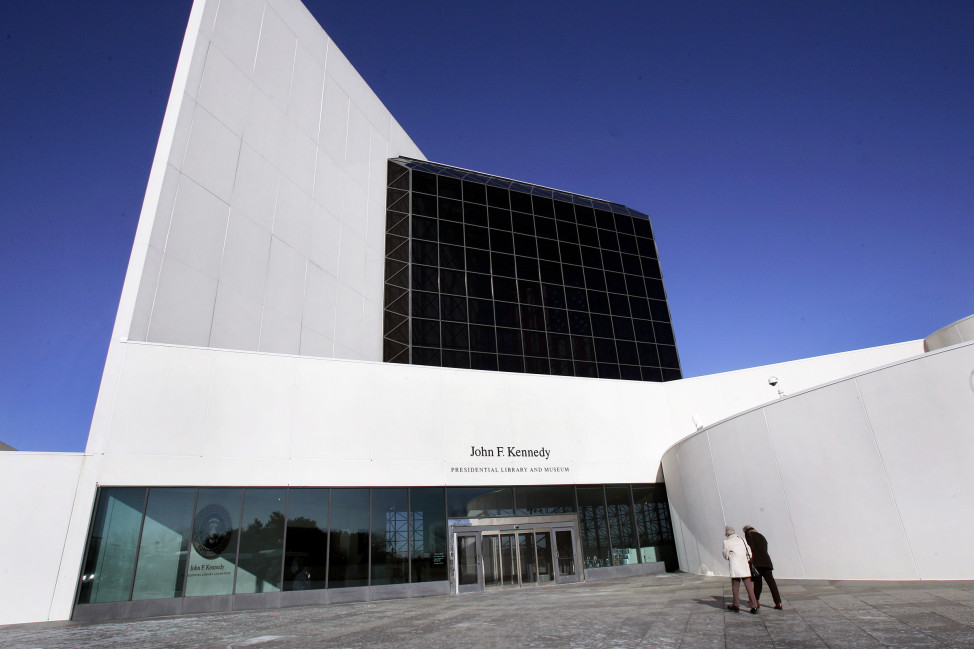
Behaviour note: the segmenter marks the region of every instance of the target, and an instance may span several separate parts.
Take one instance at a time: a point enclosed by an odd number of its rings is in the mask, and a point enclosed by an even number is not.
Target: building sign
[[[470,445],[469,456],[472,460],[494,460],[489,464],[450,464],[450,473],[484,473],[489,474],[512,473],[523,474],[554,473],[567,473],[571,471],[570,466],[559,465],[551,461],[552,449],[545,446],[537,447],[523,447],[511,445],[496,445],[492,446],[476,445]],[[496,462],[511,459],[522,460],[540,460],[544,462],[527,464],[504,462]]]
[[[545,447],[535,448],[518,448],[514,446],[503,446],[483,447],[471,446],[470,457],[507,457],[542,458],[546,460],[550,459],[551,451]]]

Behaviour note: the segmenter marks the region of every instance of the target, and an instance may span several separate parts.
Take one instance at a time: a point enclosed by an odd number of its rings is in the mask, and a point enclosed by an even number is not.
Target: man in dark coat
[[[752,551],[752,564],[757,570],[760,576],[754,580],[755,599],[759,599],[762,589],[762,581],[767,582],[770,591],[774,602],[774,609],[782,610],[782,602],[773,573],[773,564],[768,552],[768,543],[765,537],[748,524],[743,529],[745,539]]]

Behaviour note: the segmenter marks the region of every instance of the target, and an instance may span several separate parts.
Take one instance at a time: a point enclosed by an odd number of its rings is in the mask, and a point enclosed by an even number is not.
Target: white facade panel
[[[102,447],[92,447],[90,438],[88,452],[96,452],[147,455],[202,455],[209,394],[213,380],[214,358],[196,353],[194,349],[149,345],[126,345],[125,356],[115,391],[106,441]]]
[[[918,572],[925,579],[959,579],[956,551],[951,549],[966,545],[963,540],[974,538],[974,517],[964,514],[973,510],[971,468],[974,464],[974,388],[970,348],[966,354],[944,353],[929,354],[922,363],[902,364],[857,378],[860,394],[869,417],[902,523],[909,539],[909,547]]]
[[[160,276],[132,273],[126,292],[145,296],[138,300],[123,300],[118,322],[126,324],[118,333],[131,339],[206,346],[212,329],[217,333],[213,344],[284,353],[323,353],[357,359],[381,360],[381,345],[366,335],[381,331],[382,267],[386,157],[399,155],[422,156],[375,95],[298,1],[245,0],[230,3],[202,0],[197,3],[180,60],[149,186],[161,182],[167,160],[182,175],[173,210],[165,192],[148,191],[141,219],[147,232],[162,232],[153,222],[167,223],[165,238],[151,238],[162,256]],[[301,337],[305,291],[304,279],[293,284],[297,267],[306,274],[309,259],[338,277],[343,287],[337,304],[349,307],[335,322],[339,329],[320,338],[302,346]],[[227,213],[242,213],[297,253],[295,260],[272,248],[266,268],[259,257],[246,271],[233,255],[225,271],[221,269],[224,242],[239,244],[228,237]],[[261,301],[262,321],[259,341],[255,346],[250,324],[236,330],[226,319],[231,312],[254,314],[255,305],[229,295],[216,306],[216,286],[211,282],[192,287],[193,274],[171,262],[175,259],[212,280],[225,272],[235,291]]]
[[[775,451],[767,424],[764,410],[758,409],[732,419],[722,425],[721,434],[707,435],[714,462],[714,470],[722,498],[724,520],[741,534],[744,525],[750,525],[759,530],[774,529],[778,531],[769,550],[772,555],[775,569],[780,574],[805,575],[794,533],[788,536],[781,534],[785,530],[795,530],[788,506],[788,496],[783,484]],[[721,521],[715,521],[713,525],[718,549],[723,539]],[[819,489],[805,489],[815,497]],[[821,480],[820,476],[815,479],[815,485]]]
[[[798,538],[806,578],[827,578],[835,573],[855,579],[869,578],[877,561],[886,566],[887,578],[900,579],[917,578],[905,541],[905,536],[870,425],[854,381],[844,381],[809,392],[765,410],[785,493],[792,508],[793,523]],[[855,530],[856,542],[850,543],[845,530]],[[829,479],[822,479],[826,469]]]
[[[369,387],[376,369],[372,364],[349,362],[299,362],[295,369],[295,400],[291,453],[296,462],[312,459],[319,463],[368,462],[371,457],[373,406],[373,390]],[[304,485],[325,484],[321,482],[299,483]]]
[[[14,452],[1,452],[0,460],[0,516],[4,522],[0,529],[0,545],[9,558],[0,565],[0,615],[0,625],[56,619],[64,619],[64,615],[52,610],[52,601],[59,575],[62,557],[69,547],[69,530],[78,482],[84,461],[84,455]]]
[[[240,68],[233,64],[227,56],[219,47],[211,46],[206,51],[206,59],[197,96],[197,103],[212,115],[238,137],[242,136],[251,92],[251,83],[247,75]]]
[[[258,347],[260,338],[262,311],[260,302],[221,283],[218,288],[209,345],[210,347],[232,349]]]
[[[204,108],[198,105],[195,110],[188,143],[181,167],[182,173],[193,180],[228,206],[231,199],[241,140],[239,136],[232,131]]]
[[[702,434],[690,438],[679,445],[679,461],[682,492],[685,503],[694,503],[693,507],[681,511],[682,527],[682,543],[692,572],[704,574],[727,574],[726,560],[721,557],[724,521],[721,489],[717,482],[714,466],[712,461],[708,435]],[[664,479],[667,471],[664,464]],[[687,467],[692,467],[692,471],[687,472]]]

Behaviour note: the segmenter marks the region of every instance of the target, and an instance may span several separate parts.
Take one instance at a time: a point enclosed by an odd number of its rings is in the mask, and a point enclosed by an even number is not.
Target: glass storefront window
[[[611,565],[611,551],[608,530],[606,522],[606,512],[602,486],[594,487],[577,487],[578,509],[580,531],[585,568],[607,567]]]
[[[192,536],[192,517],[196,488],[150,488],[139,548],[138,561],[132,599],[137,600],[180,597],[183,593],[189,544]]]
[[[678,570],[678,564],[664,485],[645,484],[632,486],[636,527],[640,543],[640,549],[643,562],[665,561],[667,571]]]
[[[325,587],[327,570],[327,550],[330,489],[289,489],[288,514],[284,568],[284,590],[302,590],[321,589]]]
[[[106,488],[101,490],[89,540],[85,564],[82,572],[78,600],[79,604],[125,601],[129,600],[131,594],[146,494],[146,488]]]
[[[246,488],[245,493],[238,559],[235,593],[246,593],[276,592],[280,590],[281,583],[287,490],[282,488]]]
[[[574,488],[569,485],[558,485],[556,486],[523,486],[515,487],[516,515],[520,516],[535,515],[543,515],[563,513],[575,513]]]
[[[328,588],[367,586],[369,575],[369,526],[370,496],[368,488],[354,488],[350,489],[333,489],[330,531],[330,546]]]
[[[443,581],[448,579],[447,515],[458,518],[528,516],[568,513],[578,511],[580,543],[586,568],[664,561],[668,571],[679,568],[663,484],[630,485],[382,488],[101,488],[94,514],[78,596],[78,604],[200,596]],[[570,536],[558,539],[559,565],[566,575],[576,572]],[[528,541],[510,537],[507,552],[512,563],[517,551],[528,551]],[[550,552],[551,539],[538,537],[529,546],[537,552]],[[524,561],[534,562],[529,551]]]
[[[408,490],[404,488],[376,488],[372,490],[371,519],[371,585],[381,585],[408,582],[409,534]]]
[[[612,547],[612,565],[625,565],[639,563],[639,556],[634,527],[630,489],[628,485],[620,486],[605,486],[608,525]]]
[[[242,495],[243,490],[239,488],[199,488],[193,522],[193,530],[185,592],[187,596],[222,595],[231,594],[233,589]]]
[[[448,515],[452,517],[465,518],[476,518],[512,516],[514,512],[513,491],[512,487],[454,487],[447,490]]]
[[[445,499],[445,489],[440,487],[410,489],[410,518],[411,582],[441,581],[448,579],[447,566],[447,553]]]

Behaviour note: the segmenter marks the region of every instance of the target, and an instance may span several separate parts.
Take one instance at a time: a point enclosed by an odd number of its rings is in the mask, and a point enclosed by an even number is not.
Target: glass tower
[[[669,381],[682,376],[649,216],[617,204],[448,166],[401,157],[389,160],[388,173],[383,360],[390,362],[462,368],[647,381]]]

